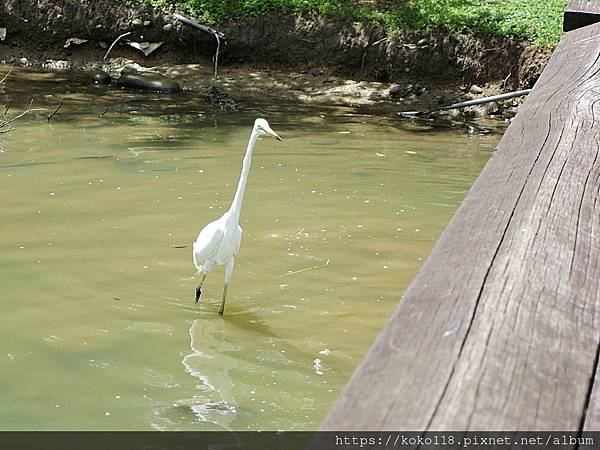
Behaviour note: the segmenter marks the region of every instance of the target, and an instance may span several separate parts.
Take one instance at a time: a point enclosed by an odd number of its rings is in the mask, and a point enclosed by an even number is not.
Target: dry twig
[[[0,84],[2,84],[8,77],[11,73],[14,67],[14,64],[13,64],[5,75],[0,81]]]
[[[132,32],[130,31],[123,34],[122,34],[115,39],[107,51],[103,59],[103,60],[107,60],[106,59],[113,48],[120,39],[131,34]]]

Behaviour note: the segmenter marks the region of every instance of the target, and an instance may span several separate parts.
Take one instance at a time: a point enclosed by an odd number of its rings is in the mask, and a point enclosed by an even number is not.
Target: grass
[[[442,29],[482,35],[526,38],[543,47],[553,47],[559,42],[562,32],[562,15],[568,0],[351,0],[113,0],[122,3],[149,3],[158,6],[175,6],[179,11],[195,16],[212,25],[249,16],[257,16],[277,13],[287,15],[305,13],[323,14],[334,19],[346,19],[377,24],[390,32],[400,32],[408,30],[416,30],[420,31]]]

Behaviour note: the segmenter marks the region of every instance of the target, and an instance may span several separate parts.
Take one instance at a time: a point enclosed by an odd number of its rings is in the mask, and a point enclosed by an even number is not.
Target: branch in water
[[[0,121],[0,128],[3,128],[8,126],[15,121],[27,114],[32,110],[31,108],[33,101],[33,99],[31,99],[29,106],[25,111],[11,119],[6,119],[2,121]],[[9,128],[10,129],[2,131],[5,132],[12,131],[9,126]],[[5,113],[8,112],[8,106],[5,112]]]
[[[64,97],[62,97],[59,102],[56,108],[49,114],[47,118],[47,122],[49,122],[53,116],[57,113],[63,103]]]

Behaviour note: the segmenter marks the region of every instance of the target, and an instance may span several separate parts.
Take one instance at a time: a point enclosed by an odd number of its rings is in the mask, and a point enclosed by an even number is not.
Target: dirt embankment
[[[363,94],[371,100],[397,94],[420,96],[422,92],[436,93],[424,104],[434,104],[460,95],[473,84],[483,85],[485,93],[532,86],[550,56],[527,42],[513,39],[479,38],[448,33],[388,35],[380,29],[366,25],[329,21],[319,17],[274,17],[270,16],[223,24],[218,28],[228,37],[219,59],[220,69],[235,79],[247,79],[239,71],[240,67],[251,67],[254,71],[264,69],[273,78],[272,89],[297,90],[310,97],[319,92],[350,91],[350,96],[359,99]],[[0,60],[41,66],[48,60],[62,60],[67,67],[88,67],[103,59],[109,45],[122,33],[132,32],[111,50],[110,57],[126,58],[146,67],[194,63],[207,68],[196,75],[206,78],[212,69],[211,58],[217,48],[214,37],[182,25],[172,18],[172,11],[124,7],[105,0],[4,0],[0,7],[0,28],[6,28],[6,36],[0,44]],[[164,42],[160,48],[148,56],[126,45],[127,40],[134,42]],[[86,39],[86,43],[65,45],[70,38]],[[347,78],[374,84],[349,83]],[[346,87],[353,84],[360,85],[353,89]],[[298,77],[306,79],[298,85]],[[192,80],[188,86],[199,85]]]

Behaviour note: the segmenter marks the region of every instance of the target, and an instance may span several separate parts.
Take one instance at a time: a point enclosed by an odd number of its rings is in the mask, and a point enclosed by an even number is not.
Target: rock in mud
[[[500,115],[504,112],[503,111],[502,107],[497,103],[499,102],[492,102],[488,104],[484,107],[486,115],[495,116]]]
[[[109,74],[103,71],[95,71],[90,74],[90,77],[93,84],[100,85],[106,85],[111,83],[111,78]]]
[[[181,89],[178,83],[160,74],[152,73],[122,73],[120,78],[118,79],[118,83],[124,86],[146,91],[169,93],[179,92]]]
[[[131,21],[131,25],[135,27],[139,27],[143,25],[143,21],[141,19],[137,18]]]
[[[419,85],[418,83],[414,85],[413,91],[414,95],[419,96],[423,95],[426,91],[426,88],[420,84]]]
[[[395,100],[400,98],[404,98],[408,96],[413,93],[414,89],[414,85],[410,84],[403,84],[399,85],[397,84],[391,86],[389,90],[389,96]]]
[[[48,69],[55,71],[65,71],[69,70],[73,67],[72,66],[71,62],[64,60],[53,60],[49,59],[51,60],[46,60],[46,62],[42,63],[42,67]]]
[[[172,31],[173,27],[174,26],[170,23],[166,23],[162,28],[164,32],[168,32]]]
[[[472,94],[479,94],[483,93],[483,89],[475,84],[470,87],[469,92]]]
[[[121,72],[122,73],[136,73],[140,72],[141,67],[139,64],[135,63],[130,63],[122,67]]]
[[[19,63],[22,65],[27,65],[29,62],[27,58],[23,57],[19,59]]]

